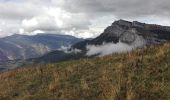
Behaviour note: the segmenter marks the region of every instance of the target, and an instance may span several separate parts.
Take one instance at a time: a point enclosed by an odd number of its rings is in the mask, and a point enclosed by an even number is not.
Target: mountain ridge
[[[84,50],[85,49],[87,44],[100,45],[104,42],[106,43],[109,42],[118,43],[123,38],[122,35],[126,32],[129,31],[131,31],[131,33],[134,33],[138,35],[144,37],[147,42],[147,44],[155,44],[164,43],[166,41],[170,41],[170,27],[168,26],[164,26],[153,24],[149,24],[141,23],[137,21],[129,22],[131,21],[121,20],[123,19],[116,21],[115,22],[111,24],[113,25],[107,27],[102,34],[97,37],[94,39],[90,41],[83,41],[78,43],[74,45],[73,44],[73,48],[82,49]],[[126,35],[124,38],[126,38],[128,39],[128,36],[133,36],[133,34],[127,34],[127,38]],[[80,46],[81,44],[81,48]]]
[[[122,51],[122,53],[124,52],[129,52],[138,48],[142,48],[145,46],[155,45],[158,44],[162,44],[170,41],[170,27],[166,26],[157,25],[153,24],[147,24],[136,21],[131,22],[123,20],[120,20],[113,22],[111,26],[109,26],[105,29],[103,33],[102,33],[97,37],[93,39],[87,40],[82,41],[75,44],[70,48],[70,51],[76,49],[80,50],[82,52],[78,53],[65,53],[62,51],[58,51],[47,54],[37,59],[32,60],[36,62],[49,62],[51,63],[77,59],[81,58],[85,58],[89,56],[92,57],[99,55],[104,52],[103,50],[109,49],[111,47],[105,45],[115,46],[116,49],[117,47],[117,51],[114,50],[114,47],[110,49],[113,49],[113,52],[107,53],[106,54],[118,53],[118,52]],[[57,55],[61,55],[60,56],[58,59]],[[126,48],[123,48],[124,45]],[[99,49],[104,48],[101,50]],[[121,46],[121,48],[118,47]],[[126,50],[122,50],[123,49],[124,49]],[[48,60],[51,59],[53,60]],[[92,50],[92,54],[91,52]]]
[[[62,46],[68,46],[80,41],[82,40],[84,39],[82,39],[67,35],[47,34],[28,35],[26,35],[14,34],[14,35],[9,36],[2,38],[0,38],[0,49],[4,56],[7,56],[5,57],[9,59],[7,60],[23,59],[34,58],[40,56],[41,56],[46,53],[51,51],[59,49]]]
[[[86,40],[78,42],[74,44],[69,48],[65,50],[55,50],[44,55],[43,56],[31,59],[16,61],[11,61],[1,65],[6,66],[6,68],[15,68],[20,67],[26,65],[35,64],[39,64],[56,63],[71,60],[76,60],[82,58],[91,58],[99,56],[103,56],[112,54],[117,53],[127,53],[133,51],[137,49],[141,49],[147,46],[165,44],[163,43],[170,42],[170,32],[169,27],[165,26],[150,24],[141,23],[136,21],[131,22],[123,20],[117,20],[119,21],[115,21],[112,25],[107,27],[99,36],[93,39]],[[76,52],[77,50],[82,52]],[[14,64],[14,67],[10,67],[13,66]]]

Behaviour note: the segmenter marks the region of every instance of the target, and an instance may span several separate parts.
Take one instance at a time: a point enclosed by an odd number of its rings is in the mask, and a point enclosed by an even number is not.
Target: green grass
[[[0,76],[0,100],[169,100],[170,98],[170,44],[165,44],[161,46],[155,46],[147,47],[141,50],[137,50],[131,53],[125,54],[116,54],[109,56],[99,58],[87,59],[83,59],[76,61],[72,61],[55,64],[41,65],[35,65],[28,68],[24,68],[13,71],[2,73]]]

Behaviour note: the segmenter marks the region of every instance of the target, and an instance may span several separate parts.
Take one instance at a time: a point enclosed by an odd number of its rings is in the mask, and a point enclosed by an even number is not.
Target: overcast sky
[[[17,33],[18,34],[28,34],[45,33],[66,34],[75,36],[80,37],[88,38],[89,37],[95,37],[101,33],[102,33],[105,28],[116,20],[121,19],[125,19],[130,21],[135,20],[143,22],[157,24],[166,25],[170,25],[170,0],[0,0],[0,37],[1,37]]]

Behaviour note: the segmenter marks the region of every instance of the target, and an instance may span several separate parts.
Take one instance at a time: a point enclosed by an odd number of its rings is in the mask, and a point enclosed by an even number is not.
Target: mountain
[[[82,52],[76,53],[73,52],[69,53],[65,53],[62,51],[60,51],[52,52],[34,60],[36,61],[34,62],[59,62],[69,60],[77,59],[87,57],[101,56],[108,55],[115,53],[124,53],[129,52],[138,48],[142,48],[146,46],[160,44],[170,41],[170,27],[166,26],[162,26],[158,25],[141,23],[136,21],[131,22],[123,20],[120,20],[116,21],[110,26],[106,28],[102,34],[95,38],[82,41],[75,44],[70,48],[70,51],[74,51],[75,49],[80,51]]]
[[[170,71],[170,32],[169,27],[142,23],[134,21],[135,22],[131,22],[120,20],[115,22],[110,26],[104,30],[102,34],[96,38],[79,42],[69,48],[63,47],[57,50],[55,50],[40,57],[28,59],[12,60],[0,62],[0,70],[3,71],[9,70],[10,71],[0,73],[0,100],[169,100],[170,96],[170,77],[169,79]],[[6,59],[3,52],[0,52],[2,58]]]
[[[163,26],[151,24],[147,24],[136,21],[131,22],[124,20],[117,20],[119,21],[115,21],[111,26],[107,27],[101,35],[94,39],[89,41],[83,41],[78,43],[73,46],[73,48],[81,49],[82,50],[86,50],[87,43],[89,45],[101,45],[104,43],[108,43],[112,42],[116,44],[117,43],[122,42],[128,44],[133,44],[138,38],[138,42],[146,43],[144,44],[146,45],[155,44],[159,44],[163,43],[167,41],[170,41],[170,27],[166,26]]]
[[[32,35],[34,36],[22,35],[17,34],[3,38],[0,38],[0,61],[8,60],[23,59],[33,58],[41,56],[51,51],[56,50],[62,47],[63,46],[69,46],[75,43],[82,41],[83,39],[76,38],[72,36],[64,35],[46,34],[42,34]]]
[[[71,60],[76,60],[82,58],[92,58],[98,56],[103,56],[110,55],[116,53],[127,53],[135,50],[141,48],[152,45],[159,45],[170,41],[170,27],[151,24],[148,24],[135,21],[131,22],[123,20],[120,20],[116,21],[110,26],[105,29],[104,32],[97,37],[93,39],[87,39],[83,41],[78,42],[72,45],[71,48],[57,50],[47,53],[43,56],[31,59],[16,61],[11,61],[4,63],[0,64],[0,66],[3,66],[3,68],[10,69],[16,68],[20,66],[34,64],[41,64],[54,63],[66,61]]]
[[[153,46],[153,45],[140,50],[136,50],[127,54],[115,54],[107,56],[90,59],[82,59],[74,61],[71,61],[54,64],[49,64],[45,65],[43,64],[39,65],[35,65],[27,66],[30,68],[21,68],[13,71],[5,72],[0,74],[0,99],[3,100],[169,100],[170,96],[170,43],[158,45]]]

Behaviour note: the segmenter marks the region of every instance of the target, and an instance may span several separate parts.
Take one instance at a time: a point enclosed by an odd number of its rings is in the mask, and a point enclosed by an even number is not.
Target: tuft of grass
[[[11,71],[0,74],[0,100],[169,100],[170,96],[170,43],[159,46],[153,46],[142,49],[126,54],[112,54],[114,55],[99,58],[87,59],[83,59],[75,61],[70,61],[56,64],[38,65],[33,65],[30,67],[14,70],[16,71]]]

